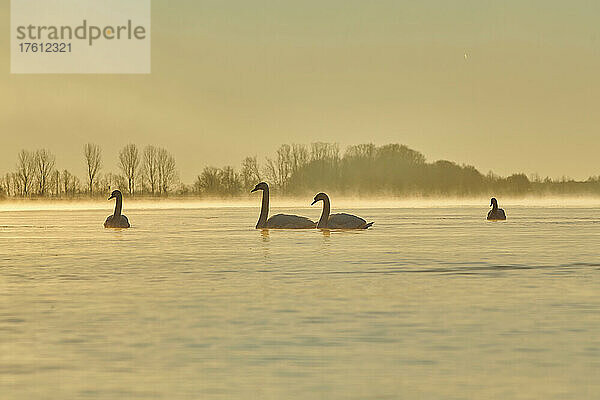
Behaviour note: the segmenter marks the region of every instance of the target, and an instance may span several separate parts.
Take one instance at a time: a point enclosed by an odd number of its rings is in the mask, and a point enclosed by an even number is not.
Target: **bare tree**
[[[93,189],[95,180],[98,173],[102,166],[102,158],[101,151],[100,147],[95,144],[89,143],[84,146],[84,153],[87,165],[88,173],[89,192],[91,197],[93,194]]]
[[[243,160],[241,169],[240,176],[244,189],[250,189],[255,185],[262,180],[260,170],[257,159],[254,155],[254,157],[247,157]]]
[[[56,170],[55,169],[52,175],[51,185],[54,190],[54,194],[56,198],[60,196],[60,171]]]
[[[71,173],[67,170],[66,169],[62,171],[61,176],[61,181],[64,191],[65,196],[68,196],[71,181],[72,177]]]
[[[281,145],[277,152],[277,164],[278,174],[280,178],[280,186],[285,189],[287,185],[292,172],[292,166],[291,145]]]
[[[28,196],[32,185],[35,171],[35,156],[30,151],[23,150],[18,154],[17,167],[17,174],[19,181],[22,194],[26,197]]]
[[[197,178],[194,184],[194,190],[199,194],[214,195],[218,194],[220,183],[219,174],[219,170],[214,167],[205,167],[201,173]]]
[[[176,183],[177,177],[176,165],[174,157],[164,148],[159,148],[157,154],[157,165],[159,188],[161,194],[167,194],[172,186]]]
[[[135,180],[138,173],[138,169],[140,161],[138,147],[134,144],[128,144],[120,151],[119,155],[120,167],[123,172],[128,183],[128,188],[129,194],[134,194],[135,186]]]
[[[99,179],[100,183],[100,187],[101,187],[103,191],[109,192],[115,189],[122,188],[126,187],[125,179],[123,176],[110,172],[103,175],[102,179]]]
[[[145,147],[143,154],[142,168],[144,176],[147,181],[151,191],[152,195],[154,195],[158,185],[158,151],[156,147],[150,145]]]
[[[71,184],[70,186],[71,196],[74,197],[76,193],[81,193],[79,192],[85,191],[85,186],[82,186],[81,183],[80,179],[76,176],[72,175]]]
[[[80,182],[78,178],[65,169],[61,174],[61,184],[64,190],[64,194],[68,197],[72,197],[79,191],[80,187]]]
[[[337,162],[339,159],[339,145],[336,143],[332,143],[316,142],[311,144],[311,161],[326,161]]]
[[[70,175],[69,171],[65,169],[61,173],[61,186],[64,193],[66,197],[68,190],[68,180],[70,179]]]
[[[224,166],[219,172],[220,184],[222,189],[222,194],[233,196],[239,193],[241,184],[239,174],[230,166]]]
[[[302,168],[309,162],[309,153],[306,146],[301,144],[292,144],[291,155],[291,164],[292,174],[296,173]]]
[[[266,161],[265,173],[266,175],[273,185],[285,190],[293,171],[292,148],[290,145],[284,144],[286,145],[281,145],[277,151],[277,155],[275,159],[267,158]]]
[[[197,178],[194,184],[194,190],[196,193],[210,196],[233,196],[239,194],[242,185],[239,174],[230,166],[226,166],[220,169],[213,167],[205,167],[201,174]]]
[[[5,189],[7,196],[11,196],[11,189],[13,189],[13,182],[12,175],[9,173],[7,173],[6,172],[4,181]]]
[[[12,173],[11,174],[11,180],[13,188],[13,196],[23,195],[23,186],[22,181],[18,172],[14,172]]]
[[[34,157],[35,169],[35,175],[37,179],[38,187],[38,195],[45,196],[49,185],[49,181],[52,173],[54,169],[55,161],[55,156],[46,149],[42,149],[37,151],[36,152]]]
[[[365,144],[353,145],[348,147],[345,152],[344,159],[363,159],[370,160],[374,159],[376,152],[376,146],[370,142],[369,144]]]
[[[272,158],[266,158],[263,173],[266,178],[272,187],[273,186],[279,186],[279,179],[276,165]]]

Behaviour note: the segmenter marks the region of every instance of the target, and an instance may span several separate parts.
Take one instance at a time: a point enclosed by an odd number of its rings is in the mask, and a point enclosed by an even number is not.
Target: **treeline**
[[[267,180],[274,191],[284,195],[311,195],[322,190],[344,195],[358,196],[429,197],[465,197],[483,195],[537,196],[548,195],[600,195],[600,177],[593,177],[581,182],[566,178],[555,180],[534,175],[530,177],[522,173],[501,177],[491,172],[485,175],[472,166],[444,160],[428,163],[423,154],[400,144],[391,144],[380,146],[365,144],[349,146],[343,152],[336,143],[313,143],[309,146],[299,144],[283,145],[260,165],[256,157],[245,157],[238,172],[232,166],[204,168],[189,191],[199,195],[219,197],[236,196],[251,189],[257,181]]]
[[[20,198],[43,198],[48,197],[67,198],[104,196],[112,190],[119,189],[132,195],[167,196],[178,188],[178,174],[174,157],[166,149],[149,145],[141,150],[134,144],[127,144],[119,153],[118,172],[105,172],[101,147],[95,144],[89,143],[83,147],[82,159],[85,176],[83,181],[71,171],[57,168],[55,155],[46,149],[32,151],[22,150],[18,155],[15,170],[0,177],[0,196]]]
[[[520,173],[505,177],[490,173],[484,175],[472,166],[444,160],[429,163],[421,153],[399,144],[378,145],[366,144],[348,146],[343,152],[336,143],[313,143],[309,145],[295,144],[280,146],[272,157],[267,157],[261,164],[255,156],[246,157],[239,166],[205,167],[190,186],[179,181],[174,157],[165,149],[149,145],[141,149],[129,143],[119,152],[117,172],[105,172],[100,146],[85,144],[82,158],[86,173],[83,181],[68,170],[60,170],[55,167],[55,156],[47,150],[21,151],[17,157],[16,170],[0,178],[0,195],[6,197],[77,197],[103,195],[117,188],[132,196],[186,196],[226,198],[246,195],[257,182],[268,181],[273,191],[283,195],[310,195],[323,190],[343,195],[362,196],[379,196],[464,197],[493,194],[498,196],[559,195],[600,195],[600,177],[592,177],[585,181],[580,181],[564,178],[558,180]]]

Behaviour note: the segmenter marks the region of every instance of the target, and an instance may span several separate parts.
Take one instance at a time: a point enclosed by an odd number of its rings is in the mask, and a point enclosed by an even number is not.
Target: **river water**
[[[350,210],[375,223],[373,229],[359,232],[259,231],[253,229],[259,211],[254,207],[128,208],[131,230],[104,230],[101,225],[109,211],[96,209],[0,211],[0,398],[7,399],[533,399],[591,399],[600,394],[600,216],[595,207],[540,207],[517,205],[507,208],[508,222],[485,222],[486,206],[480,207],[382,207]],[[286,210],[318,219],[318,208],[295,208]]]

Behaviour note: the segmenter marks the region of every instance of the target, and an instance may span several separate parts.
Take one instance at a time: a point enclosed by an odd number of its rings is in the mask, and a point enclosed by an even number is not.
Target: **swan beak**
[[[319,201],[315,199],[311,204],[311,206],[318,202]]]
[[[113,199],[115,196],[111,195],[108,199],[109,200]]]
[[[255,188],[251,190],[251,193],[258,191],[259,189],[255,187]]]

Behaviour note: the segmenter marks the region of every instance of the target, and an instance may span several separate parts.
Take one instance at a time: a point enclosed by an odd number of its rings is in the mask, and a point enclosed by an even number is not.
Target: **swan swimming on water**
[[[314,198],[314,200],[311,205],[313,205],[319,201],[323,201],[323,209],[321,217],[317,224],[317,228],[322,229],[367,229],[372,226],[374,222],[367,223],[364,219],[353,215],[342,213],[330,215],[330,201],[328,195],[324,193],[318,193]]]
[[[261,182],[255,186],[255,188],[250,192],[255,192],[259,190],[263,190],[262,197],[262,203],[260,216],[255,229],[308,229],[315,228],[316,224],[308,218],[294,215],[277,214],[268,219],[269,209],[269,187],[267,183]]]
[[[492,198],[490,206],[492,207],[492,210],[490,210],[487,216],[487,220],[506,220],[507,218],[504,210],[499,208],[498,207],[498,203],[496,198]]]
[[[130,224],[127,217],[121,214],[122,210],[122,193],[118,190],[114,190],[108,200],[115,198],[116,202],[114,214],[109,216],[106,220],[104,224],[104,228],[129,228]]]

